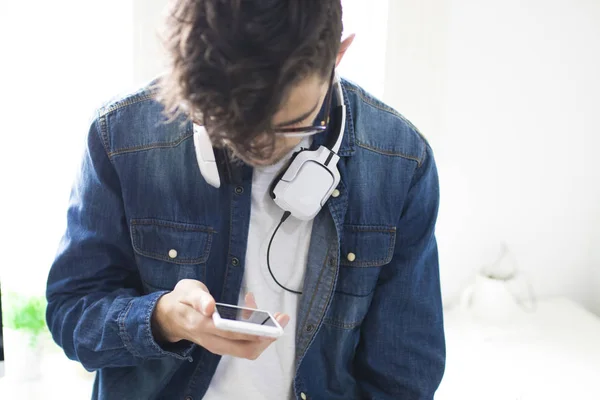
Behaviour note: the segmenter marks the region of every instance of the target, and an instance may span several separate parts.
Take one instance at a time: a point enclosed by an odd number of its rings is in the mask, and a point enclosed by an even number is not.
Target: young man
[[[97,374],[93,397],[97,399],[354,399],[432,399],[444,372],[445,354],[438,263],[434,228],[438,206],[438,180],[431,148],[416,129],[397,112],[333,73],[353,39],[341,41],[341,0],[263,0],[177,0],[173,5],[166,42],[172,69],[154,85],[102,107],[91,126],[81,173],[72,193],[67,231],[49,275],[47,320],[54,338],[68,356]],[[222,331],[213,326],[215,301],[273,310],[286,333],[276,340]]]

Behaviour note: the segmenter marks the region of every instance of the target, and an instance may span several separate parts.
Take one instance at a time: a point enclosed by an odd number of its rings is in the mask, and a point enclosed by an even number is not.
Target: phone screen
[[[249,310],[237,307],[220,304],[216,304],[216,308],[219,314],[222,319],[240,321],[260,325],[274,327],[276,326],[268,313],[260,310]]]

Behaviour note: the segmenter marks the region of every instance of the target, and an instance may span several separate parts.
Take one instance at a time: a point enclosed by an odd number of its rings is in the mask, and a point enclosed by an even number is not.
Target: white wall
[[[385,81],[387,34],[388,24],[387,26],[388,4],[397,0],[372,0],[368,1],[360,0],[342,0],[344,29],[343,38],[355,33],[355,38],[352,45],[345,55],[338,69],[343,77],[359,83],[362,87],[376,96],[380,97],[384,94]]]
[[[600,2],[592,0],[450,0],[446,9],[447,33],[445,40],[443,56],[444,88],[440,99],[438,89],[424,85],[424,95],[414,86],[397,87],[406,102],[431,96],[432,108],[436,113],[442,103],[439,130],[433,123],[430,137],[436,151],[442,189],[442,201],[438,228],[444,296],[449,301],[481,265],[493,259],[501,241],[506,241],[521,267],[530,277],[539,296],[567,295],[600,314],[600,158],[593,155],[600,146],[600,121],[597,110],[600,103]],[[420,82],[428,78],[417,73],[420,60],[414,61],[406,53],[406,61],[412,64],[416,80]],[[425,113],[414,112],[415,123],[421,127],[429,125]],[[413,118],[411,107],[407,105],[407,117]],[[440,69],[433,67],[435,77],[439,76]]]
[[[385,81],[383,99],[409,118],[430,138],[439,135],[441,128],[444,103],[444,95],[447,83],[445,49],[446,49],[448,22],[448,0],[391,0],[389,4],[387,19],[387,33],[385,63]]]
[[[166,10],[167,0],[133,0],[133,64],[133,79],[137,85],[141,85],[151,80],[164,71],[165,63],[165,57],[160,38],[163,20]]]
[[[43,293],[48,271],[53,259],[65,226],[67,202],[72,181],[76,173],[90,121],[95,107],[131,84],[132,15],[130,2],[121,0],[108,0],[101,2],[84,2],[77,0],[61,0],[55,1],[34,0],[26,2],[14,1],[0,3],[0,39],[4,58],[0,64],[0,133],[2,137],[2,153],[0,157],[0,181],[2,185],[0,201],[0,250],[2,254],[0,269],[3,290]]]

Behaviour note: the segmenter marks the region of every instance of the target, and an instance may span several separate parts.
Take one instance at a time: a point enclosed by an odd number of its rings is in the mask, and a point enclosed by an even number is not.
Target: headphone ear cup
[[[301,149],[301,150],[294,153],[290,159],[285,165],[279,172],[271,183],[269,193],[271,198],[274,199],[276,198],[274,191],[277,185],[299,154],[303,152],[303,151],[307,151],[309,149]]]

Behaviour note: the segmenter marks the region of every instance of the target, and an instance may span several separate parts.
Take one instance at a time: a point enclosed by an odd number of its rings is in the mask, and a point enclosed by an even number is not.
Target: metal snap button
[[[353,253],[349,253],[347,256],[347,260],[350,262],[352,262],[356,260],[356,255]]]
[[[336,198],[340,196],[340,191],[337,189],[335,189],[332,193],[332,197]]]
[[[178,254],[177,250],[173,249],[171,249],[168,254],[171,259],[175,259],[178,255]]]

